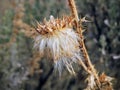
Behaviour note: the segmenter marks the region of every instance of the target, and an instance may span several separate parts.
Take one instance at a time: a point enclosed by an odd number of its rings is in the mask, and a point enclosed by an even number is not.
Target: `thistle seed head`
[[[77,60],[78,57],[81,58],[80,55],[79,42],[77,41],[81,39],[79,38],[78,34],[73,30],[72,20],[74,19],[71,17],[64,17],[61,19],[54,19],[52,16],[49,21],[46,21],[45,19],[44,23],[38,23],[37,29],[36,29],[39,34],[35,39],[34,48],[38,49],[40,53],[41,57],[48,58],[46,59],[53,60],[55,64],[55,69],[56,67],[61,74],[61,72],[64,67],[68,68],[67,69],[70,73],[74,73],[74,68],[73,70],[72,64],[77,62],[78,58]]]

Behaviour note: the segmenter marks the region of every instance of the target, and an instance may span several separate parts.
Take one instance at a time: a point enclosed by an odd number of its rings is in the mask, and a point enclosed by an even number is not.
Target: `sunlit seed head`
[[[39,34],[40,35],[36,36],[35,40],[34,47],[39,50],[41,56],[50,60],[51,59],[53,60],[55,64],[55,68],[57,68],[60,73],[61,73],[61,72],[63,68],[64,67],[68,68],[67,69],[70,73],[74,73],[74,70],[72,66],[73,63],[76,63],[77,59],[76,58],[76,54],[78,59],[78,57],[80,58],[79,52],[80,54],[79,46],[79,42],[77,41],[81,39],[79,38],[77,33],[75,33],[74,29],[73,31],[72,22],[73,18],[69,17],[64,17],[61,19],[54,19],[52,15],[49,21],[47,21],[45,20],[43,24],[38,23],[37,29],[36,29]]]

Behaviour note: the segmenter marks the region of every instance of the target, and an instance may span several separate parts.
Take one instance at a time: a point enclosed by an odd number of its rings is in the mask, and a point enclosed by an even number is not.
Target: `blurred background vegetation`
[[[30,66],[28,64],[31,59],[37,58],[40,59],[38,57],[34,57],[33,42],[34,41],[30,38],[26,37],[21,31],[23,31],[18,26],[17,30],[14,25],[15,14],[20,12],[19,9],[24,9],[24,17],[22,18],[23,22],[31,26],[34,26],[34,21],[41,21],[46,17],[48,20],[50,15],[52,15],[55,17],[61,17],[62,15],[69,14],[70,12],[68,5],[67,0],[0,0],[0,90],[82,90],[85,86],[83,82],[85,81],[84,78],[85,78],[83,72],[80,67],[79,69],[78,69],[76,77],[71,75],[66,71],[63,72],[61,77],[56,73],[55,73],[53,68],[53,64],[43,59],[40,63],[40,67],[42,71],[41,73],[37,73],[32,76],[29,75],[29,68]],[[109,76],[114,77],[113,85],[115,90],[120,90],[120,0],[75,0],[76,2],[78,11],[81,18],[85,16],[85,17],[92,22],[88,23],[83,23],[83,25],[86,31],[84,34],[85,38],[85,43],[87,47],[88,51],[89,54],[93,64],[99,72],[100,73],[104,72]],[[21,5],[21,6],[18,10],[17,7]],[[16,29],[15,31],[13,30]]]

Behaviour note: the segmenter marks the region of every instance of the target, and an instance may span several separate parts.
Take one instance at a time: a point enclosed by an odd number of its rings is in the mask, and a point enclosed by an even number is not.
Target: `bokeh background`
[[[30,66],[29,63],[31,59],[39,59],[39,56],[36,56],[34,52],[33,45],[33,39],[32,39],[28,37],[21,31],[26,28],[19,27],[20,25],[15,26],[16,22],[14,21],[18,21],[21,19],[24,23],[22,24],[26,24],[34,27],[34,23],[37,19],[37,21],[42,21],[46,16],[46,19],[49,19],[49,16],[52,15],[55,17],[60,17],[63,15],[69,14],[70,12],[68,5],[67,0],[0,0],[0,90],[83,90],[84,87],[85,89],[85,78],[84,73],[82,69],[83,68],[77,67],[77,72],[76,76],[71,75],[66,71],[63,72],[61,76],[59,76],[59,74],[55,72],[53,68],[53,64],[49,61],[45,60],[41,60],[39,64],[40,64],[40,73],[35,73],[31,76],[30,74],[29,76],[29,68],[33,66]],[[91,21],[88,23],[83,23],[83,27],[85,30],[84,34],[85,42],[89,55],[93,64],[99,73],[105,72],[108,76],[116,78],[113,81],[113,86],[115,90],[120,90],[120,0],[75,0],[80,18],[84,17],[85,16],[87,20]],[[16,14],[19,14],[17,18]]]

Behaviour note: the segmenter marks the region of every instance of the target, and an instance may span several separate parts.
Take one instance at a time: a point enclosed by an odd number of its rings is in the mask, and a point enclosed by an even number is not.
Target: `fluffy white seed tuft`
[[[75,33],[73,29],[69,28],[65,28],[61,30],[55,30],[54,32],[46,34],[46,35],[39,34],[35,39],[34,48],[38,49],[40,53],[41,56],[50,60],[53,60],[55,64],[54,66],[58,69],[58,70],[60,74],[62,70],[65,66],[69,72],[74,74],[74,70],[72,66],[72,64],[77,62],[78,59],[76,58],[81,58],[80,53],[79,44],[78,39],[79,41],[79,38],[77,34],[78,33]]]

